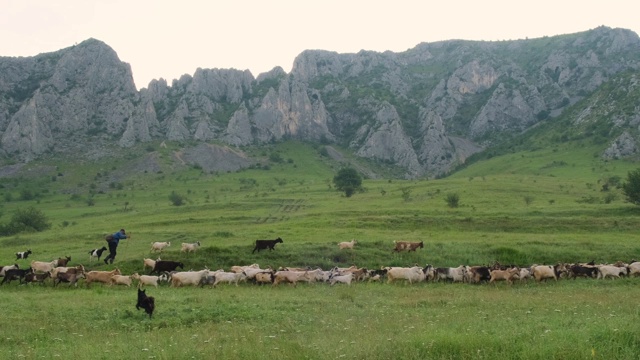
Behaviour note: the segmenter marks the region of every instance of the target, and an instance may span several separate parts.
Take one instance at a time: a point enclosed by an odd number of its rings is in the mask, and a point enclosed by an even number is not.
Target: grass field
[[[158,256],[149,252],[152,241],[172,241],[172,246],[160,257],[184,262],[187,268],[220,268],[257,263],[263,266],[364,266],[370,268],[432,264],[436,266],[480,265],[497,261],[522,265],[585,261],[610,262],[640,257],[640,209],[625,202],[622,192],[615,185],[602,192],[604,183],[624,178],[637,165],[621,161],[603,162],[592,156],[595,150],[552,149],[501,156],[470,166],[445,179],[412,181],[392,179],[364,180],[365,191],[347,199],[332,188],[331,180],[340,166],[319,155],[313,147],[285,142],[271,148],[286,160],[269,168],[210,175],[197,168],[175,169],[168,166],[158,173],[132,172],[129,163],[87,164],[77,169],[60,162],[50,174],[2,180],[3,201],[0,222],[8,222],[15,210],[32,206],[44,212],[53,225],[49,230],[0,238],[0,261],[4,266],[15,262],[14,252],[32,249],[31,258],[17,261],[23,268],[31,260],[48,261],[61,256],[72,256],[71,263],[102,271],[117,266],[126,274],[142,271],[142,258]],[[245,284],[212,288],[153,288],[146,291],[156,298],[157,309],[153,320],[135,309],[136,289],[95,285],[77,288],[5,285],[0,288],[0,300],[6,311],[0,319],[0,357],[33,359],[42,357],[194,359],[228,358],[331,359],[497,359],[636,359],[640,355],[639,312],[640,278],[600,281],[586,279],[541,283],[482,285],[429,283],[415,284],[359,284],[331,287],[324,284],[273,287]],[[121,242],[115,265],[89,264],[88,250],[104,245],[104,236],[123,227],[133,236]],[[425,248],[415,253],[392,254],[393,240],[425,241]],[[279,237],[285,240],[274,251],[251,254],[254,240]],[[192,255],[180,254],[180,242],[202,242],[202,250]],[[359,239],[354,251],[339,251],[336,242]],[[172,191],[185,197],[185,205],[175,207],[168,198]],[[459,207],[448,207],[447,194],[459,195]],[[37,194],[33,200],[19,200],[25,188]],[[170,155],[169,150],[159,155],[165,161]]]

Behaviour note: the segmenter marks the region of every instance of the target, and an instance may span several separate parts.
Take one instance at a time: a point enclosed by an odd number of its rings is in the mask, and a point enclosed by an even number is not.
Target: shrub
[[[452,208],[457,208],[459,205],[459,195],[455,193],[450,193],[446,196],[445,200],[448,206]]]
[[[183,205],[185,201],[185,197],[179,194],[174,191],[173,190],[169,196],[169,199],[174,206],[179,206]]]
[[[22,232],[40,232],[49,229],[51,226],[45,214],[40,210],[33,207],[30,207],[26,209],[17,209],[9,223],[5,225],[0,229],[0,233],[5,236],[12,235]]]

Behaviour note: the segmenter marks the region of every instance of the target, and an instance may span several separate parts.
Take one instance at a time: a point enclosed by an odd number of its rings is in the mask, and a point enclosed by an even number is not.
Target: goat
[[[5,275],[2,282],[0,284],[1,285],[5,283],[9,283],[13,280],[19,280],[19,283],[22,284],[25,276],[33,272],[34,271],[30,268],[26,269],[10,269],[5,271]]]
[[[113,275],[110,279],[110,285],[125,285],[129,287],[130,287],[132,283],[133,275],[137,275],[139,274],[135,273],[131,276],[119,275]]]
[[[158,282],[161,276],[141,275],[135,273],[131,275],[131,279],[138,280],[138,288],[140,288],[144,285],[151,285],[156,287],[157,289],[158,285]]]
[[[188,253],[195,252],[201,245],[199,241],[198,241],[194,243],[182,243],[181,246],[181,252],[186,252]]]
[[[149,318],[151,318],[155,308],[155,301],[154,297],[147,296],[146,294],[146,290],[144,290],[138,289],[138,297],[136,305],[136,310],[140,310],[142,307],[149,316]]]
[[[355,244],[357,244],[357,240],[355,239],[350,240],[352,241],[346,242],[342,242],[338,243],[339,249],[353,249]]]
[[[151,243],[151,248],[150,252],[155,252],[157,251],[162,252],[166,247],[170,247],[171,243],[172,242],[153,242],[155,243]]]
[[[407,252],[416,251],[418,247],[419,248],[424,248],[424,244],[423,241],[418,242],[398,241],[394,241],[394,247],[393,251],[398,252],[405,250],[409,251]]]
[[[57,261],[56,267],[66,267],[69,262],[71,259],[71,257],[69,256],[64,257],[66,258],[59,258]]]
[[[24,280],[25,283],[31,283],[38,282],[42,285],[44,285],[46,279],[51,277],[51,273],[49,270],[48,272],[41,274],[37,274],[32,272],[25,275]]]
[[[9,265],[1,267],[0,272],[0,277],[4,277],[5,273],[6,270],[13,269],[19,269],[18,263],[13,265]]]
[[[69,286],[73,285],[77,287],[77,280],[81,278],[85,278],[85,274],[84,267],[81,265],[74,268],[69,268],[64,272],[58,272],[55,277],[53,277],[54,286],[57,286],[61,282],[68,282]],[[59,267],[55,269],[60,269]]]
[[[184,264],[181,262],[162,260],[157,260],[154,267],[150,274],[156,273],[159,274],[162,272],[171,272],[175,271],[178,267],[182,269],[184,269]]]
[[[209,277],[209,269],[206,269],[199,271],[177,272],[172,275],[171,282],[171,287],[178,287],[184,285],[197,285],[201,284],[203,278]]]
[[[152,270],[154,269],[156,262],[161,260],[162,259],[158,258],[155,260],[150,259],[148,258],[144,258],[143,261],[143,272],[148,267]]]
[[[258,251],[269,248],[271,250],[269,251],[274,250],[275,245],[278,243],[283,243],[283,240],[279,237],[273,240],[256,240],[255,242],[255,246],[252,252],[252,255],[257,249]]]
[[[50,262],[34,261],[31,262],[31,268],[32,268],[34,272],[39,272],[44,273],[50,271],[51,271],[56,267],[58,266],[59,259]]]
[[[86,275],[85,283],[87,287],[93,282],[101,282],[107,284],[111,284],[111,277],[114,275],[121,275],[121,271],[117,268],[111,271],[89,271]]]

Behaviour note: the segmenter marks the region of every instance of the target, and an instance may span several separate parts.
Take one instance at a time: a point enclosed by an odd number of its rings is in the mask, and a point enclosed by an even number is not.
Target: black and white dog
[[[32,255],[32,251],[30,249],[24,252],[19,252],[15,253],[16,257],[16,261],[18,259],[27,259],[27,258],[31,253]]]
[[[96,257],[97,257],[99,262],[100,258],[101,257],[103,252],[107,250],[107,249],[104,245],[102,248],[98,249],[94,249],[89,251],[90,257],[90,262],[92,262],[93,258]]]

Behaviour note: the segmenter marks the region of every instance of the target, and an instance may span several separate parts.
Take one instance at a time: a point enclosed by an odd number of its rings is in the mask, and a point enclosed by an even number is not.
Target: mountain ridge
[[[30,161],[49,154],[80,154],[90,160],[113,156],[115,147],[126,147],[155,140],[187,142],[221,143],[233,147],[257,146],[289,139],[339,145],[357,156],[404,169],[397,177],[412,178],[444,176],[475,154],[494,147],[545,122],[564,121],[568,109],[582,103],[619,74],[629,73],[632,78],[640,67],[640,37],[629,30],[601,27],[587,31],[544,38],[492,42],[453,40],[419,44],[401,53],[363,51],[346,55],[324,50],[306,50],[297,56],[290,74],[278,67],[254,77],[249,70],[197,68],[193,75],[184,75],[168,84],[164,79],[152,80],[147,87],[136,91],[130,65],[119,60],[116,52],[100,40],[91,39],[67,48],[26,58],[0,58],[0,149],[6,161]],[[633,119],[639,116],[640,110],[631,108],[615,120],[625,126],[625,136],[621,138],[620,126],[612,127],[602,156],[628,156],[635,154],[638,138]]]

